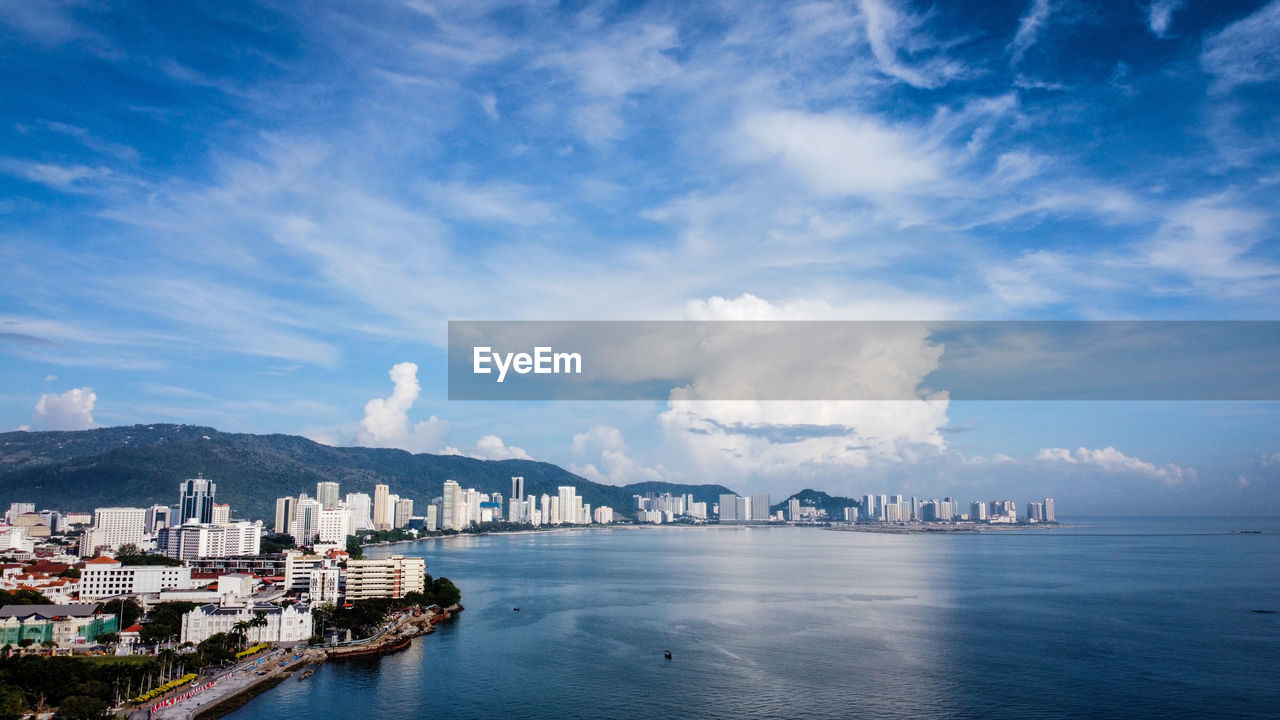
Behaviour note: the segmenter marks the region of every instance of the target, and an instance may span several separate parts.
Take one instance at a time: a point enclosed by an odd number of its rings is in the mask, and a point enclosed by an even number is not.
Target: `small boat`
[[[515,607],[514,606],[513,611],[519,612],[520,610],[520,608],[519,607]]]
[[[669,660],[672,659],[672,653],[669,649],[664,652],[664,657]]]

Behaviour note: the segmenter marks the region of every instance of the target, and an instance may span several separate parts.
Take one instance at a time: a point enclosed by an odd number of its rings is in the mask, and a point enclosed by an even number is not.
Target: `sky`
[[[914,401],[719,403],[679,394],[649,402],[448,402],[445,340],[448,320],[1276,320],[1280,288],[1280,2],[889,2],[546,3],[542,2],[104,3],[87,1],[0,4],[0,409],[0,428],[42,430],[162,422],[210,425],[225,431],[299,433],[321,442],[552,461],[598,482],[712,482],[780,498],[808,486],[839,494],[898,493],[969,499],[1057,497],[1058,514],[1280,514],[1280,406],[1272,402],[951,401],[918,385],[929,370],[929,349],[906,338],[885,359]]]

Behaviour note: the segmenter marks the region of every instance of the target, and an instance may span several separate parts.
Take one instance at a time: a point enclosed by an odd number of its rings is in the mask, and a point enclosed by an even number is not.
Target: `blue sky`
[[[1280,183],[1280,2],[992,3],[556,3],[525,2],[214,3],[206,4],[3,3],[0,21],[0,427],[41,429],[167,421],[207,424],[229,431],[302,433],[324,441],[550,460],[602,481],[710,481],[781,496],[810,484],[843,493],[907,491],[961,497],[1058,495],[1060,512],[1147,508],[1159,512],[1272,512],[1280,508],[1280,414],[1273,403],[918,403],[885,407],[680,408],[666,403],[449,403],[444,398],[447,319],[1276,319],[1280,266],[1275,199]],[[788,443],[785,429],[815,424],[848,428],[843,436]]]

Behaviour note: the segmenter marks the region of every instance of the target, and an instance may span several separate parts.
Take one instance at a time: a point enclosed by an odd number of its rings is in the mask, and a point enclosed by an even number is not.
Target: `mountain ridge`
[[[34,502],[38,508],[87,511],[95,507],[169,505],[176,503],[180,481],[201,474],[217,483],[217,502],[230,504],[235,518],[273,520],[275,498],[314,492],[316,481],[339,481],[342,493],[363,492],[372,495],[374,484],[387,483],[393,493],[415,500],[415,514],[421,515],[430,499],[439,496],[446,478],[483,492],[509,494],[511,475],[524,475],[526,495],[556,494],[557,486],[571,483],[592,507],[607,505],[622,515],[633,515],[632,494],[648,492],[693,493],[696,500],[713,504],[721,493],[733,492],[724,486],[645,482],[621,487],[593,482],[551,463],[532,460],[482,460],[456,455],[414,454],[401,449],[328,446],[297,435],[229,433],[210,427],[168,424],[143,424],[76,431],[19,431],[0,434],[0,507],[13,502]]]

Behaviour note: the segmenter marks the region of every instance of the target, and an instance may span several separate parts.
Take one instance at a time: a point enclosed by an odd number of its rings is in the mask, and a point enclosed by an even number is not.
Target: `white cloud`
[[[1021,62],[1026,51],[1030,49],[1038,40],[1043,30],[1048,24],[1054,9],[1051,0],[1032,0],[1031,4],[1020,19],[1018,29],[1015,36],[1009,44],[1007,50],[1011,56],[1011,64],[1015,65]]]
[[[48,393],[42,394],[36,405],[32,426],[37,429],[48,430],[83,430],[97,426],[92,415],[98,398],[91,387],[71,389],[61,394]]]
[[[743,351],[724,353],[720,362],[697,368],[693,382],[673,390],[660,420],[664,434],[661,453],[664,463],[710,481],[750,487],[788,485],[804,474],[835,468],[864,468],[876,463],[911,461],[940,453],[947,447],[940,430],[946,425],[948,401],[945,394],[923,397],[919,385],[938,365],[942,349],[929,343],[923,324],[879,326],[865,337],[833,337],[830,352],[818,352],[818,358],[783,341],[764,346],[740,335],[702,337],[701,341],[714,344],[743,342]],[[779,306],[749,294],[734,300],[716,298],[689,304],[690,312],[700,319],[841,319],[845,311],[818,302],[799,300]],[[877,397],[885,401],[791,400],[748,401],[720,399],[750,396],[751,388],[770,388],[784,397]]]
[[[109,169],[102,167],[90,167],[82,165],[62,165],[21,160],[10,158],[0,158],[0,171],[59,190],[70,190],[88,180],[103,178],[111,174]]]
[[[1148,24],[1153,34],[1161,38],[1169,37],[1168,32],[1172,24],[1174,13],[1185,5],[1185,0],[1154,0],[1149,7],[1148,18]]]
[[[1280,10],[1280,0],[1273,1],[1250,15],[1227,26],[1220,32],[1205,38],[1200,66],[1207,72],[1218,77],[1213,88],[1218,91],[1227,91],[1237,86],[1269,81],[1280,75]]]
[[[1136,474],[1160,480],[1169,485],[1179,484],[1184,478],[1195,478],[1197,472],[1191,468],[1183,468],[1175,464],[1156,465],[1125,454],[1109,446],[1101,449],[1078,448],[1074,453],[1065,448],[1044,448],[1037,453],[1036,459],[1041,461],[1094,466],[1107,472]]]
[[[513,459],[532,460],[531,456],[521,448],[506,445],[498,435],[485,435],[479,439],[470,455],[476,458],[487,460],[498,460]]]
[[[938,55],[916,65],[905,64],[900,58],[900,50],[915,53],[940,45],[921,30],[923,19],[880,0],[862,0],[860,6],[869,46],[881,72],[915,87],[929,89],[940,87],[952,79],[962,76],[965,72],[963,65]]]
[[[939,178],[942,173],[941,151],[936,140],[906,127],[889,125],[873,117],[839,112],[817,114],[789,111],[758,112],[746,118],[739,130],[745,144],[741,151],[750,159],[777,158],[786,169],[796,174],[815,191],[824,195],[850,195],[877,196],[907,191]]]
[[[1261,461],[1262,466],[1266,467],[1280,464],[1280,452],[1276,452],[1268,455],[1264,454],[1261,458],[1260,463]]]
[[[389,397],[371,399],[365,406],[365,414],[360,424],[362,429],[357,433],[356,440],[358,444],[371,447],[393,447],[415,452],[433,452],[442,447],[451,429],[451,424],[432,415],[427,421],[417,423],[410,428],[408,414],[420,392],[420,386],[416,377],[417,365],[409,361],[395,364],[388,373],[395,387]]]
[[[665,471],[662,467],[646,467],[634,460],[620,429],[606,425],[595,425],[588,430],[574,435],[571,448],[575,455],[593,460],[584,464],[572,463],[567,466],[569,470],[595,482],[619,486],[638,482],[663,480],[667,479]]]

